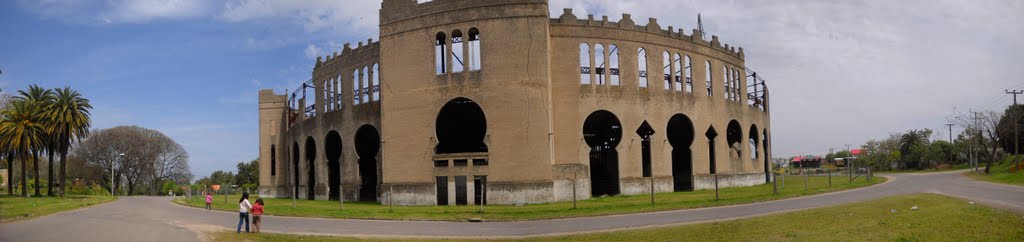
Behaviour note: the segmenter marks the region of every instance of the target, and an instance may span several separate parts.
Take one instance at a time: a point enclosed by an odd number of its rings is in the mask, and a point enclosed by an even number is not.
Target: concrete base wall
[[[401,184],[385,184],[381,186],[384,189],[381,193],[381,204],[391,204],[393,199],[393,204],[403,206],[433,205],[437,204],[435,183],[403,183]]]
[[[652,178],[624,178],[620,180],[620,194],[625,195],[632,195],[649,194],[651,189],[651,184]],[[655,193],[673,192],[673,181],[671,175],[666,177],[653,177]]]
[[[718,188],[752,186],[766,183],[765,182],[765,173],[748,173],[744,174],[718,174]],[[699,174],[694,176],[695,189],[715,189],[715,180],[713,175],[707,174]]]
[[[533,204],[551,202],[553,198],[553,184],[550,182],[544,182],[528,183],[518,182],[514,183],[492,182],[487,186],[487,200],[488,204],[504,204],[508,205],[515,204]],[[470,190],[468,195],[470,196],[470,203],[472,203],[473,192]]]
[[[555,202],[572,201],[573,197],[572,198],[573,184],[572,179],[565,179],[561,180],[557,180],[553,182],[553,194]],[[583,200],[591,198],[590,189],[591,186],[589,178],[578,178],[576,181],[576,200]]]

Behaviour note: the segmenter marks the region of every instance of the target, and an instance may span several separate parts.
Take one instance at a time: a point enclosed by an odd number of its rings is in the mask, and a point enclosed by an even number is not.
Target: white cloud
[[[131,23],[142,22],[146,22],[157,19],[177,19],[195,17],[204,15],[208,13],[209,2],[201,0],[112,0],[107,3],[112,6],[107,12],[100,14],[99,18],[103,21],[108,23],[119,22],[127,22]]]
[[[324,51],[321,49],[313,44],[309,44],[305,50],[304,51],[305,54],[307,58],[314,59],[319,56]]]
[[[60,1],[56,0],[19,0],[18,5],[27,10],[46,18],[53,18],[76,23],[143,23],[160,19],[183,19],[208,15],[212,2],[200,0],[109,0],[104,3],[97,3],[97,1],[77,0]]]
[[[302,26],[308,32],[315,32],[323,30],[329,30],[338,33],[346,32],[353,33],[367,33],[367,36],[376,36],[377,30],[380,1],[345,1],[323,0],[297,1],[279,0],[233,0],[224,4],[224,11],[217,17],[228,22],[241,22],[263,20],[283,19]]]

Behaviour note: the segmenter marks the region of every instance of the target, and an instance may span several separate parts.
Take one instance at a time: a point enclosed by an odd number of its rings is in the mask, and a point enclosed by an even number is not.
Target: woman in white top
[[[243,220],[245,224],[246,232],[248,233],[250,232],[249,225],[249,217],[248,215],[249,211],[252,207],[251,203],[248,200],[249,194],[245,191],[239,201],[240,211],[239,209],[240,215],[240,219],[235,233],[240,233]]]

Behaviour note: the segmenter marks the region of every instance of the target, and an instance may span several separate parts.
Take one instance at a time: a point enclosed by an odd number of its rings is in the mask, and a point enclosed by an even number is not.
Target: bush
[[[74,195],[81,195],[104,196],[109,196],[110,194],[108,189],[96,184],[92,185],[86,185],[77,183],[72,185],[66,193]]]
[[[174,181],[168,181],[166,182],[165,182],[160,190],[159,195],[163,196],[167,194],[171,191],[175,191],[176,194],[181,194],[176,189],[177,187]]]

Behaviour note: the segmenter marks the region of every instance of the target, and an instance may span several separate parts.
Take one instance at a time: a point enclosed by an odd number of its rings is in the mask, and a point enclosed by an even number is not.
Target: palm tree
[[[53,93],[51,90],[43,88],[37,85],[31,85],[27,92],[22,90],[18,91],[20,96],[16,98],[24,102],[32,108],[37,113],[35,122],[45,128],[47,125],[47,121],[44,116],[41,115],[45,108],[53,103]],[[35,192],[34,196],[41,196],[40,189],[38,163],[38,159],[39,153],[44,149],[49,135],[45,134],[45,129],[40,135],[40,141],[33,146],[31,150],[33,161],[35,180]],[[52,174],[52,159],[50,162],[50,174]]]
[[[48,128],[48,133],[55,137],[56,150],[60,155],[59,182],[59,193],[62,198],[65,191],[66,159],[71,143],[81,139],[88,135],[91,124],[90,112],[91,106],[88,99],[83,98],[81,94],[69,87],[65,87],[62,89],[55,89],[55,99],[53,103],[46,111],[44,115],[50,122]]]
[[[31,151],[39,148],[45,136],[44,128],[41,122],[42,116],[37,105],[33,105],[25,100],[18,99],[9,103],[6,109],[0,111],[2,118],[0,121],[0,147],[15,153],[15,158],[20,159],[22,163],[21,170],[21,182],[22,186],[21,195],[27,197],[27,178],[26,173],[27,161],[30,156]],[[38,195],[38,185],[36,192]]]
[[[908,131],[900,137],[900,151],[905,163],[908,162],[914,162],[916,168],[920,168],[920,154],[916,154],[913,148],[916,146],[922,145],[927,146],[929,142],[928,138],[932,132],[928,128],[923,130],[910,130]]]

